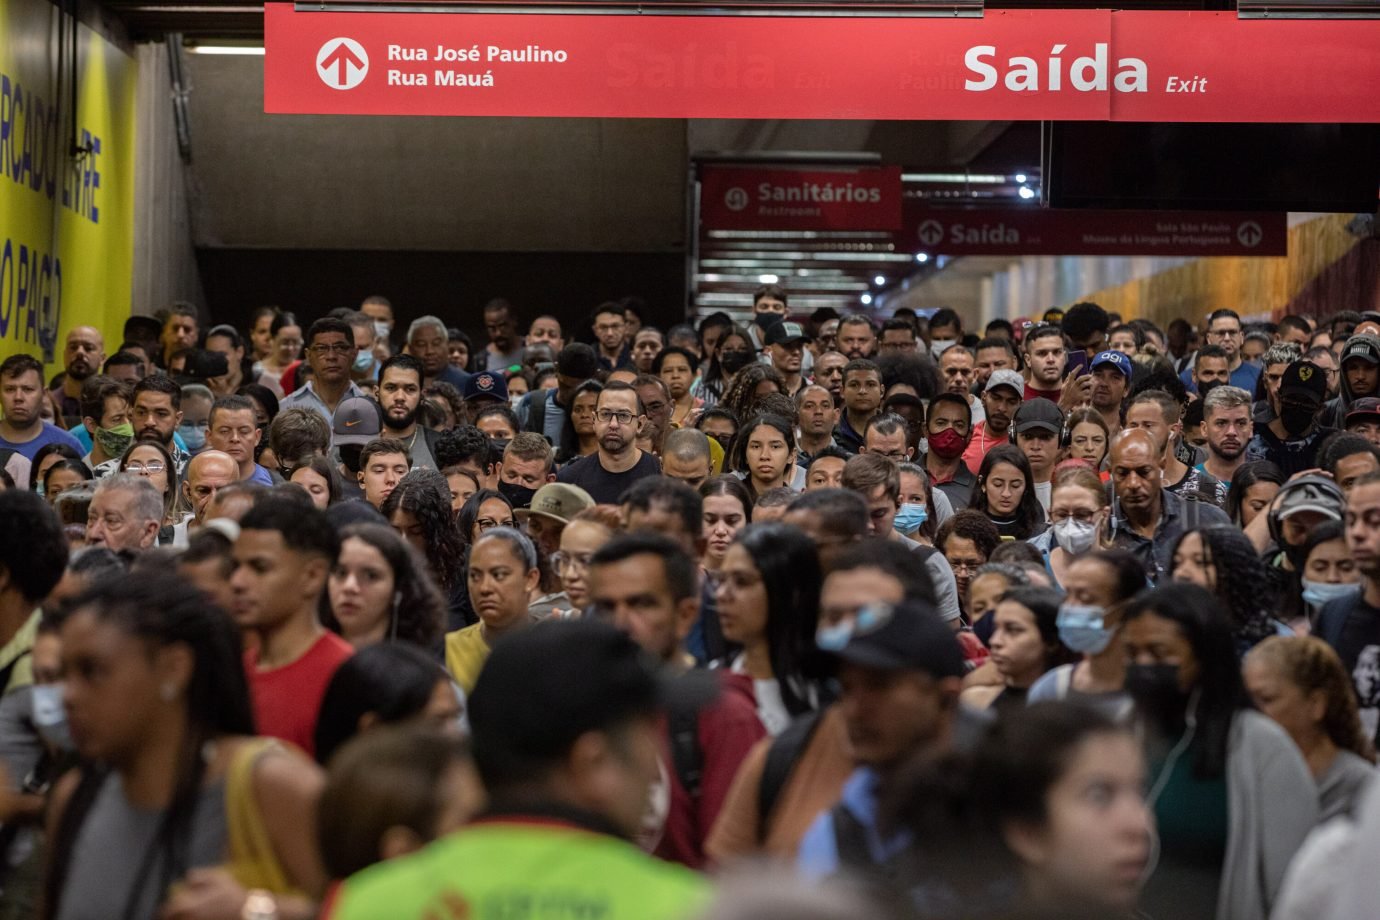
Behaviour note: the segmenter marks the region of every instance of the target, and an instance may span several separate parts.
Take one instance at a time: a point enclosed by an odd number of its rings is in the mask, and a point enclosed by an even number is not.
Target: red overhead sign
[[[1068,10],[989,10],[980,18],[903,18],[506,14],[443,12],[325,12],[268,2],[265,6],[265,109],[272,113],[391,115],[467,115],[655,118],[1349,122],[1380,122],[1380,21],[1242,20],[1230,12]]]
[[[1287,248],[1286,214],[1178,211],[1086,211],[1027,209],[949,210],[920,207],[907,202],[901,244],[906,251],[948,255],[1135,255],[1158,256],[1284,256]]]
[[[757,168],[705,165],[701,170],[701,222],[706,229],[785,230],[892,230],[901,228],[901,169],[897,167],[873,167],[829,169]]]

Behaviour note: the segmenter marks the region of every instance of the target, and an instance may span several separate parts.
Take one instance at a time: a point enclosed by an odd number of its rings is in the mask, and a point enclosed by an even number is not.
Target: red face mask
[[[967,439],[953,428],[947,428],[937,433],[929,434],[928,439],[929,449],[942,458],[947,459],[952,459],[961,455],[965,448]]]

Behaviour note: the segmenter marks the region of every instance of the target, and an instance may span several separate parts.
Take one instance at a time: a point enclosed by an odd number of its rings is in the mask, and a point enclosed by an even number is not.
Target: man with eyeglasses
[[[593,332],[598,345],[597,355],[600,366],[606,370],[613,371],[629,367],[631,363],[631,354],[626,342],[626,321],[624,308],[617,303],[607,302],[596,308],[593,318]]]
[[[1254,393],[1261,370],[1259,366],[1245,361],[1240,351],[1244,336],[1241,322],[1238,312],[1228,309],[1220,309],[1209,314],[1207,321],[1206,344],[1221,348],[1227,360],[1230,384]],[[1190,369],[1185,369],[1180,378],[1191,392],[1198,392],[1197,383]]]
[[[599,446],[595,453],[578,459],[561,469],[556,481],[580,486],[600,504],[618,504],[627,489],[641,478],[660,475],[660,465],[654,456],[637,448],[636,440],[648,421],[637,390],[629,384],[614,382],[607,385],[599,394],[595,413],[595,433]]]
[[[351,379],[351,372],[356,352],[353,329],[341,319],[324,318],[314,321],[307,334],[307,361],[313,373],[306,384],[284,398],[280,405],[281,410],[296,407],[313,409],[323,416],[328,425],[332,423],[335,410],[344,398],[367,396]]]

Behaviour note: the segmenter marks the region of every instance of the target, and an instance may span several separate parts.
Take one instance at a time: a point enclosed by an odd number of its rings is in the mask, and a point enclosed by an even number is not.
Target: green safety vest
[[[686,868],[654,858],[624,840],[548,819],[500,818],[471,825],[411,855],[370,867],[347,880],[337,891],[323,916],[332,920],[681,920],[705,906],[710,889],[706,879]]]

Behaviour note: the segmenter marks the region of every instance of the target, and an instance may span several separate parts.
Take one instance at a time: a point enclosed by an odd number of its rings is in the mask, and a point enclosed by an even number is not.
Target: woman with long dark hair
[[[395,531],[380,524],[355,524],[341,531],[341,550],[320,601],[321,622],[357,649],[397,641],[431,649],[440,637],[446,612],[445,604],[422,556]]]
[[[796,487],[796,460],[796,442],[793,426],[785,419],[773,414],[762,414],[749,419],[741,428],[733,446],[730,467],[743,481],[754,501],[765,492],[778,487]]]
[[[460,734],[462,713],[461,696],[440,663],[415,647],[403,644],[375,645],[364,649],[341,664],[332,677],[323,696],[314,736],[316,759],[325,766],[340,747],[367,728],[425,718],[436,728],[456,736]]]
[[[1277,724],[1250,708],[1243,686],[1232,625],[1216,597],[1196,585],[1176,583],[1141,594],[1127,606],[1122,626],[1127,665],[1125,686],[1138,711],[1150,770],[1150,795],[1159,834],[1159,863],[1148,881],[1142,906],[1151,916],[1177,917],[1262,918],[1269,915],[1290,861],[1318,819],[1318,790],[1297,747]]]
[[[821,694],[815,642],[821,575],[815,543],[794,527],[773,523],[748,526],[736,536],[714,578],[720,624],[725,638],[743,647],[726,665],[732,673],[749,675],[753,682],[759,717],[770,734],[780,734],[794,717],[820,708]]]
[[[1228,614],[1239,656],[1267,637],[1284,633],[1288,630],[1269,613],[1278,604],[1269,572],[1251,542],[1240,529],[1223,525],[1185,531],[1173,545],[1171,572],[1174,581],[1195,584],[1213,593],[1221,609]]]
[[[65,703],[73,741],[85,765],[57,783],[50,809],[51,856],[42,913],[49,920],[148,920],[164,909],[172,914],[215,893],[218,902],[274,911],[281,917],[311,917],[324,882],[312,830],[320,771],[303,757],[276,744],[257,740],[238,631],[227,615],[178,577],[142,572],[99,582],[74,600],[61,627]],[[227,818],[231,812],[245,816],[261,846],[254,847]],[[257,893],[250,902],[250,888],[272,888],[276,906]],[[228,862],[229,872],[196,872]]]
[[[1046,516],[1035,493],[1032,467],[1024,453],[1014,445],[1004,444],[993,448],[986,454],[979,469],[972,507],[989,518],[1003,537],[1026,540],[1044,531],[1046,524]]]
[[[1225,511],[1235,525],[1244,529],[1260,514],[1266,512],[1285,481],[1282,471],[1272,461],[1250,461],[1239,467],[1231,478]]]
[[[896,799],[893,818],[915,841],[901,861],[902,885],[910,890],[921,918],[998,916],[1134,918],[1145,869],[1153,863],[1153,823],[1145,795],[1145,763],[1132,733],[1096,711],[1072,704],[1042,703],[1000,715],[967,750],[952,753],[915,765]]]
[[[693,397],[702,401],[704,409],[712,408],[721,401],[738,373],[744,368],[752,365],[757,359],[757,351],[748,332],[739,325],[731,325],[720,337],[703,374],[693,384],[690,391]]]
[[[431,469],[420,468],[409,471],[384,501],[380,511],[398,533],[426,559],[431,573],[447,602],[449,610],[447,630],[457,629],[467,624],[462,601],[465,578],[465,551],[464,542],[454,523],[449,486],[441,473]]]
[[[1010,589],[1001,597],[995,609],[993,631],[987,642],[991,661],[1001,678],[1001,684],[968,687],[963,693],[962,702],[974,709],[992,708],[997,711],[1025,707],[1028,691],[1040,677],[1054,668],[1071,662],[1075,656],[1061,641],[1057,621],[1062,594],[1050,588],[1031,586],[1018,586]]]

